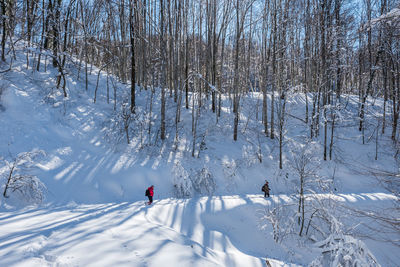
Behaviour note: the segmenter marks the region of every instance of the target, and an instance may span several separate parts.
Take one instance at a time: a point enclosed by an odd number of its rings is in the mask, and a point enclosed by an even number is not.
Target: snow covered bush
[[[121,106],[119,110],[117,110],[111,115],[109,119],[104,122],[102,132],[104,133],[104,137],[106,141],[112,144],[123,144],[121,143],[129,144],[132,142],[138,144],[140,148],[143,148],[146,137],[149,144],[150,142],[151,135],[145,133],[150,131],[150,129],[144,129],[149,123],[148,118],[149,114],[144,110],[137,106],[135,109],[135,113],[131,113],[131,108],[128,100],[125,100]]]
[[[251,144],[243,146],[242,151],[242,157],[244,160],[244,162],[248,168],[251,167],[256,164],[261,162],[262,160],[262,155],[260,145],[256,145],[247,141]]]
[[[110,116],[110,118],[103,123],[103,126],[102,131],[104,135],[104,139],[109,143],[114,144],[118,144],[122,143],[125,139],[124,126],[122,125],[124,125],[122,117],[118,112],[114,112],[114,114]]]
[[[193,191],[192,182],[189,177],[189,173],[184,169],[180,162],[176,162],[172,170],[174,179],[173,182],[175,196],[179,198],[184,198],[189,197],[191,196]]]
[[[268,222],[272,226],[273,230],[273,238],[275,242],[280,243],[290,236],[297,235],[297,224],[295,219],[297,216],[294,205],[279,205],[279,204],[265,210],[261,218],[261,229],[264,230],[268,227]]]
[[[191,197],[195,192],[204,195],[204,194],[211,195],[215,192],[216,187],[216,183],[213,175],[205,165],[202,169],[197,169],[189,168],[188,170],[184,168],[180,162],[176,162],[172,170],[173,174],[173,183],[175,195],[178,197]]]
[[[205,165],[201,170],[195,170],[192,177],[191,177],[193,189],[197,192],[201,194],[205,194],[212,195],[214,192],[216,188],[216,183],[213,175]]]
[[[326,239],[322,241],[315,244],[321,251],[322,255],[313,261],[308,267],[322,267],[320,266],[329,267],[373,267],[380,266],[375,258],[363,242],[352,237],[352,236],[340,234],[332,234]]]
[[[134,115],[131,111],[128,102],[124,102],[121,106],[120,110],[113,113],[109,120],[104,123],[103,129],[105,136],[106,140],[111,143],[120,143],[124,141],[128,144],[130,144],[131,138],[132,127],[132,123],[134,120]]]
[[[4,160],[5,165],[1,173],[5,181],[3,187],[4,187],[3,196],[8,199],[11,195],[15,195],[19,199],[27,203],[31,203],[36,204],[42,202],[44,196],[44,192],[46,188],[44,184],[40,180],[37,176],[32,174],[37,159],[41,156],[45,155],[44,151],[40,150],[33,150],[35,151],[21,153],[14,159],[10,161]]]
[[[302,241],[301,244],[305,245],[309,244],[320,255],[310,263],[309,267],[357,267],[365,266],[369,267],[376,266],[380,266],[377,262],[375,258],[363,242],[345,233],[349,232],[342,222],[340,206],[337,202],[331,199],[320,199],[316,196],[308,200],[304,221],[297,219],[301,217],[301,212],[296,204],[279,204],[272,206],[265,210],[261,220],[261,228],[266,229],[270,224],[272,227],[272,232],[275,242],[284,244],[290,250],[295,248],[299,243],[293,244],[293,240]],[[299,230],[303,227],[303,233],[299,239]]]
[[[238,170],[240,166],[240,162],[241,161],[232,159],[231,159],[226,158],[222,159],[222,170],[226,183],[226,187],[229,192],[233,191],[236,186],[236,180],[238,176]]]

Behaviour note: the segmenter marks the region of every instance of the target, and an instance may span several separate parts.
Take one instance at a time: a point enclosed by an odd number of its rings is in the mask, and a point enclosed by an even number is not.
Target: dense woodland
[[[56,86],[67,96],[65,75],[67,75],[66,63],[76,64],[82,79],[86,79],[86,90],[88,90],[88,73],[92,73],[92,66],[96,66],[103,74],[112,75],[131,85],[130,100],[130,112],[135,113],[135,90],[161,90],[160,139],[165,140],[165,118],[166,98],[170,97],[177,103],[176,124],[180,119],[180,107],[196,109],[204,105],[211,105],[217,121],[221,111],[221,95],[229,95],[235,117],[233,124],[233,139],[237,141],[241,96],[251,91],[263,92],[262,121],[265,135],[270,139],[278,138],[282,144],[287,91],[305,92],[306,102],[303,121],[308,125],[310,138],[321,136],[324,141],[324,159],[331,157],[330,140],[335,130],[336,110],[340,107],[344,95],[352,94],[359,96],[359,110],[357,126],[364,135],[366,102],[369,97],[384,99],[384,105],[379,125],[381,134],[390,130],[393,141],[398,139],[398,124],[400,105],[400,19],[398,2],[393,0],[365,0],[359,1],[337,0],[270,0],[266,1],[250,0],[239,1],[215,0],[124,0],[116,1],[94,0],[1,0],[1,59],[12,66],[14,45],[18,42],[25,41],[27,67],[39,72],[45,71],[48,63],[59,69]],[[111,103],[116,96],[107,91],[107,101]],[[200,96],[190,101],[189,95],[193,92]]]

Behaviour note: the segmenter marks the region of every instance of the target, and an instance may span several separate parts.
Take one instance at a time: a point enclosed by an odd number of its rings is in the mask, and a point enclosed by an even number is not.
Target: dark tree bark
[[[1,50],[1,60],[4,61],[5,61],[5,47],[7,35],[7,31],[6,8],[6,0],[1,0],[0,4],[1,6],[2,27],[2,31]]]
[[[135,21],[137,5],[137,0],[130,0],[129,3],[129,21],[130,37],[131,59],[131,93],[130,91],[131,98],[131,102],[130,109],[132,113],[135,113],[135,97],[136,75],[136,67],[135,62],[136,60],[135,55],[135,51],[136,25]]]
[[[161,140],[165,140],[166,136],[165,121],[165,110],[166,106],[165,93],[166,71],[165,67],[166,61],[165,57],[166,53],[166,43],[164,37],[164,12],[165,7],[164,4],[164,0],[160,0],[160,36],[161,58],[161,119],[160,136]]]

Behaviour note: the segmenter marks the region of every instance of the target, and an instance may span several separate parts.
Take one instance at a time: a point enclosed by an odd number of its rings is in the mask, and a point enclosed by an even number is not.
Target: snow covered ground
[[[319,256],[320,251],[305,241],[294,236],[287,242],[274,243],[272,226],[261,219],[267,210],[281,204],[297,204],[298,178],[290,163],[302,147],[310,147],[319,174],[330,181],[330,191],[320,193],[317,198],[334,200],[350,208],[385,212],[398,203],[398,199],[384,188],[367,170],[374,169],[397,171],[389,139],[384,136],[379,139],[378,160],[374,160],[376,148],[372,125],[366,133],[367,142],[363,145],[354,120],[357,104],[351,96],[346,99],[346,106],[340,114],[334,148],[334,160],[323,163],[321,140],[305,143],[309,130],[299,118],[304,118],[304,95],[294,94],[288,101],[289,116],[287,120],[283,171],[278,168],[279,152],[277,142],[262,135],[260,94],[254,93],[243,97],[239,140],[234,143],[232,136],[232,117],[228,96],[224,100],[222,114],[217,123],[214,114],[205,106],[198,123],[198,135],[195,157],[192,157],[191,110],[182,109],[182,121],[179,127],[179,142],[176,146],[174,119],[176,106],[170,98],[167,113],[167,140],[161,143],[156,133],[159,126],[159,102],[155,101],[151,121],[153,130],[151,135],[142,137],[137,130],[132,131],[132,143],[126,146],[123,134],[119,134],[110,118],[115,118],[113,98],[107,104],[106,91],[106,75],[101,75],[96,103],[92,103],[98,70],[94,67],[89,82],[89,90],[85,91],[83,76],[78,80],[77,70],[71,66],[67,78],[67,98],[63,98],[61,90],[55,88],[56,71],[49,66],[46,71],[37,72],[25,66],[25,55],[19,50],[11,71],[0,75],[0,85],[4,90],[0,100],[0,160],[1,188],[3,192],[9,169],[4,161],[11,162],[18,154],[35,150],[43,151],[44,155],[35,160],[30,172],[38,177],[47,188],[44,201],[39,205],[29,206],[14,195],[0,199],[0,266],[265,266],[266,257],[272,266],[305,266]],[[347,229],[359,229],[359,236],[382,266],[396,266],[400,259],[399,247],[384,240],[390,233],[382,233],[382,238],[372,238],[365,226],[379,223],[347,213],[342,215]],[[147,114],[151,90],[138,92],[138,114]],[[155,201],[152,206],[144,206],[144,190],[151,184],[155,184]],[[191,198],[176,199],[176,184],[190,186]],[[121,107],[121,102],[129,86],[114,80],[118,93],[117,112]],[[372,124],[383,104],[370,102],[368,120]],[[266,200],[261,196],[260,189],[266,177],[270,182],[272,197]],[[194,183],[190,185],[191,178],[210,173],[214,184]],[[144,116],[136,118],[138,122],[150,122]],[[0,69],[6,69],[8,65],[2,64]]]
[[[289,253],[276,244],[268,233],[271,227],[260,233],[259,227],[260,219],[257,215],[267,206],[280,201],[292,201],[286,195],[277,195],[267,200],[258,195],[228,196],[195,198],[182,200],[170,198],[155,201],[153,206],[145,206],[144,201],[101,204],[52,206],[0,213],[0,266],[170,266],[265,266],[265,256],[272,266],[294,266],[300,255]],[[395,199],[391,194],[365,194],[339,195],[339,200],[345,202],[352,202],[354,206],[363,205],[380,205],[385,206]],[[394,257],[390,254],[394,252],[381,249],[377,256],[382,259],[382,266],[396,266],[389,259]]]

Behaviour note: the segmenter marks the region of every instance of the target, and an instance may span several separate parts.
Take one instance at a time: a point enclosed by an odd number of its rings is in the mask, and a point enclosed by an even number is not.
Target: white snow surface
[[[320,255],[295,237],[291,245],[274,243],[271,226],[260,228],[266,223],[260,219],[265,210],[281,203],[296,203],[296,174],[289,168],[292,152],[304,145],[303,141],[309,130],[298,118],[304,118],[304,95],[298,94],[288,100],[287,138],[285,142],[284,171],[278,168],[279,151],[277,142],[262,135],[261,108],[255,108],[261,97],[257,92],[244,97],[238,142],[233,141],[232,134],[233,119],[228,98],[224,98],[224,105],[218,122],[208,106],[201,111],[197,142],[205,141],[204,147],[197,146],[196,157],[192,158],[191,111],[183,107],[178,146],[173,142],[175,131],[174,123],[176,106],[171,98],[167,110],[167,141],[162,142],[154,135],[149,146],[141,145],[138,133],[132,135],[131,145],[126,145],[123,134],[117,146],[113,143],[117,138],[108,120],[113,114],[113,88],[110,81],[110,104],[106,100],[106,75],[101,73],[96,104],[93,100],[98,70],[94,66],[89,79],[89,90],[85,91],[84,75],[70,65],[67,82],[67,98],[62,97],[61,89],[55,88],[56,71],[49,65],[44,72],[44,65],[39,72],[27,67],[23,47],[18,47],[17,58],[11,71],[1,74],[0,87],[5,88],[0,100],[0,159],[10,160],[20,153],[42,149],[47,154],[37,161],[33,172],[47,187],[44,201],[38,205],[32,205],[13,196],[0,199],[0,266],[266,266],[266,258],[272,266],[305,266]],[[333,161],[322,162],[322,145],[318,142],[314,142],[316,161],[321,164],[320,174],[333,177],[333,191],[320,193],[317,198],[334,200],[353,208],[380,210],[391,208],[399,199],[382,187],[374,177],[366,175],[360,168],[376,168],[396,171],[389,138],[380,140],[378,160],[374,161],[375,145],[373,141],[362,144],[356,123],[350,120],[347,111],[340,114],[342,127],[338,130]],[[205,168],[213,175],[216,189],[212,192],[195,192],[188,198],[175,198],[174,183],[180,176],[188,178]],[[360,236],[381,266],[396,266],[400,259],[399,245]],[[138,112],[148,109],[150,90],[137,91]],[[152,206],[145,205],[144,191],[151,184],[155,185],[155,200]],[[260,189],[265,179],[269,179],[272,196],[268,199],[263,198]],[[153,132],[156,134],[159,121],[159,104],[156,100],[153,109]],[[119,94],[117,109],[121,107],[121,97],[130,87],[115,80]],[[8,173],[7,167],[2,163],[0,169],[2,194]],[[383,103],[369,103],[371,118],[377,114]],[[360,218],[346,217],[349,226],[360,224]],[[346,101],[357,110],[356,98],[348,97]],[[259,143],[262,150],[262,163],[256,156]],[[0,64],[0,70],[8,68],[6,64]]]
[[[295,260],[296,256],[286,252],[268,236],[269,227],[264,233],[259,231],[257,215],[264,207],[283,200],[290,201],[285,195],[277,195],[268,200],[259,195],[227,196],[180,199],[168,198],[155,201],[152,206],[145,205],[143,201],[100,204],[75,204],[27,209],[2,213],[0,219],[0,266],[183,266],[265,266],[266,256],[272,266],[302,266],[290,262]],[[389,194],[380,194],[379,199],[375,199],[374,194],[352,195],[366,203],[382,202],[378,205],[385,205],[395,198]],[[351,201],[351,197],[341,196],[343,201]]]

